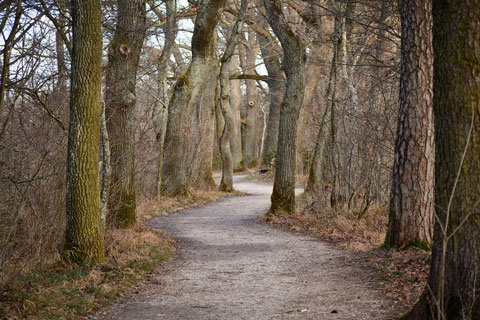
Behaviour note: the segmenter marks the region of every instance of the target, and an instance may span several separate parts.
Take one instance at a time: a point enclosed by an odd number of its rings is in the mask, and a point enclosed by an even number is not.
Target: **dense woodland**
[[[234,191],[233,173],[260,170],[274,177],[269,215],[351,215],[361,219],[374,209],[382,211],[388,222],[384,246],[397,251],[414,245],[432,251],[430,275],[424,293],[405,319],[480,319],[480,92],[480,1],[431,0],[190,0],[186,1],[166,0],[5,0],[0,3],[1,56],[0,121],[0,284],[7,284],[19,269],[27,271],[56,260],[93,265],[105,261],[105,230],[130,228],[137,224],[137,208],[142,202],[168,197],[188,197],[196,190]],[[304,193],[295,199],[295,186],[304,187]],[[222,172],[218,188],[214,181],[214,172]]]

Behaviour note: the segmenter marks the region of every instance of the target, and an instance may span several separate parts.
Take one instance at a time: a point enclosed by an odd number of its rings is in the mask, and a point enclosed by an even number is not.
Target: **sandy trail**
[[[94,317],[100,319],[231,319],[390,319],[394,309],[393,303],[381,297],[379,292],[370,288],[367,272],[358,266],[362,262],[357,254],[337,249],[312,237],[286,232],[257,222],[257,218],[268,210],[272,186],[240,181],[238,175],[235,179],[235,189],[249,193],[245,196],[227,198],[205,206],[154,219],[151,224],[176,238],[178,245],[178,256],[165,264],[157,274],[113,305],[96,313]]]

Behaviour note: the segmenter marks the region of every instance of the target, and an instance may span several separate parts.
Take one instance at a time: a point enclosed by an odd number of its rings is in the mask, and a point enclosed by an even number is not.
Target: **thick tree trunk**
[[[241,82],[238,80],[231,80],[230,83],[231,90],[230,97],[230,103],[234,120],[234,128],[230,144],[233,161],[234,171],[239,171],[244,169],[242,153],[241,132],[241,120],[240,111],[242,99],[241,88]],[[239,62],[238,55],[234,55],[230,63],[230,73],[233,74],[238,72]]]
[[[280,110],[281,104],[285,90],[285,75],[282,70],[280,64],[280,55],[276,52],[275,47],[276,43],[264,34],[257,33],[262,57],[268,74],[267,84],[269,89],[270,100],[269,113],[264,147],[262,155],[262,166],[270,167],[273,166],[277,151],[278,133],[280,117]],[[257,25],[268,33],[268,25],[264,18],[257,14]]]
[[[214,32],[226,0],[212,0],[202,7],[196,18],[192,42],[192,61],[187,71],[177,82],[169,104],[167,128],[165,139],[164,156],[162,176],[162,192],[168,195],[183,194],[188,193],[190,179],[188,172],[193,156],[193,148],[192,144],[194,132],[191,127],[193,113],[205,87],[208,77],[205,77],[215,63],[214,54]]]
[[[402,22],[402,65],[400,85],[398,123],[395,147],[395,153],[389,223],[385,246],[400,248],[410,244],[427,245],[431,242],[433,237],[434,167],[433,102],[433,70],[432,25],[431,0],[419,2],[414,0],[403,0],[401,12]]]
[[[109,196],[109,212],[107,216],[107,223],[120,228],[126,228],[136,223],[136,197],[135,174],[135,133],[136,77],[140,54],[145,36],[146,28],[146,11],[145,0],[118,0],[118,14],[115,34],[109,49],[109,64],[107,69],[105,103],[107,127],[109,133],[111,152],[111,176]]]
[[[197,120],[195,126],[197,131],[194,155],[191,168],[193,170],[189,174],[192,178],[192,187],[198,189],[208,189],[216,186],[213,176],[212,166],[214,150],[212,146],[216,143],[215,124],[215,113],[217,93],[217,82],[219,71],[216,64],[212,64],[210,70],[205,74],[209,77],[201,98],[197,106]]]
[[[281,42],[284,53],[283,66],[287,79],[286,90],[283,102],[281,107],[277,161],[275,173],[273,192],[271,198],[271,203],[270,214],[279,214],[283,213],[290,214],[295,214],[295,183],[296,161],[297,126],[299,114],[301,110],[303,103],[305,84],[305,64],[306,56],[305,47],[298,35],[296,35],[286,21],[283,12],[281,1],[264,0],[264,4],[266,9],[268,22]]]
[[[95,263],[104,261],[104,229],[100,214],[100,199],[98,163],[99,153],[100,125],[101,105],[100,106],[101,88],[102,34],[101,25],[101,5],[99,0],[84,1],[72,0],[73,42],[72,69],[70,103],[70,119],[67,150],[66,235],[64,250],[65,257],[79,263]]]
[[[256,88],[256,80],[250,79],[245,80],[246,86],[246,101],[244,102],[242,123],[244,129],[242,134],[243,142],[243,159],[245,166],[250,168],[257,166],[257,152],[258,142],[257,127],[258,101],[258,96]],[[240,55],[241,66],[245,74],[255,74],[256,59],[259,48],[257,42],[255,33],[251,30],[248,33],[248,39],[246,39],[248,46],[239,51],[245,53]]]
[[[221,65],[219,78],[220,84],[220,93],[219,102],[224,121],[223,131],[219,140],[219,147],[222,159],[222,178],[220,184],[220,190],[228,192],[233,192],[233,169],[234,167],[232,155],[230,148],[230,142],[235,126],[234,117],[230,105],[230,94],[229,65],[239,38],[245,12],[247,8],[247,0],[242,0],[240,9],[237,16],[237,19],[233,27],[224,53],[220,60]]]
[[[438,217],[435,226],[431,268],[427,287],[423,295],[406,319],[480,319],[480,206],[480,107],[479,103],[480,91],[480,31],[480,1],[445,1],[433,0],[434,89],[435,142],[436,146],[435,163],[435,213]]]

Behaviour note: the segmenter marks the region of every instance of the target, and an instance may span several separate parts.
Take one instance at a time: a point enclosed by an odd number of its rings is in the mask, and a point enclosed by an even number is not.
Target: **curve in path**
[[[392,312],[392,302],[381,298],[368,284],[368,275],[358,266],[359,258],[353,253],[339,250],[312,237],[286,232],[257,222],[257,218],[268,210],[271,186],[254,183],[239,182],[236,176],[236,189],[249,193],[245,196],[232,197],[201,207],[154,219],[151,224],[176,238],[178,245],[177,257],[164,265],[159,273],[133,293],[129,294],[113,305],[99,312],[95,317],[103,319],[196,319],[389,319]]]

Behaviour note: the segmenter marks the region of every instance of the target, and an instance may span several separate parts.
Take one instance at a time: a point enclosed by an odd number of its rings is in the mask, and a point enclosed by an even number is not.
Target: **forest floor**
[[[258,218],[266,212],[270,203],[271,185],[240,181],[241,177],[236,176],[234,187],[247,195],[222,199],[218,202],[151,220],[151,225],[166,232],[175,238],[177,245],[176,257],[165,264],[160,270],[138,285],[114,304],[91,315],[93,319],[315,319],[391,319],[400,315],[403,311],[398,302],[388,298],[380,287],[368,260],[360,253],[338,249],[331,244],[310,236],[286,231],[260,223]]]

